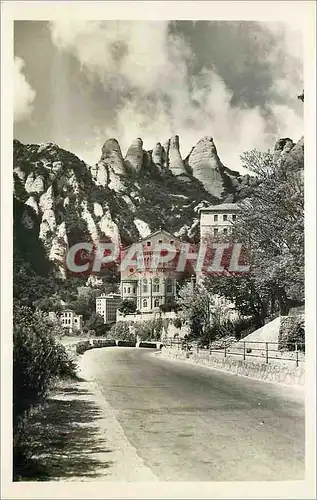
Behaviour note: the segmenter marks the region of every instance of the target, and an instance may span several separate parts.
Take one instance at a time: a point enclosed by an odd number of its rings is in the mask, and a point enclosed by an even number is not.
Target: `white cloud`
[[[256,147],[262,149],[272,147],[275,138],[289,134],[298,133],[300,118],[288,105],[270,102],[267,107],[272,115],[269,121],[272,128],[268,129],[268,120],[259,106],[249,107],[231,104],[232,92],[215,70],[205,69],[193,77],[189,77],[189,66],[195,57],[190,48],[180,35],[169,33],[168,22],[116,21],[103,22],[63,21],[58,20],[51,24],[52,39],[59,49],[70,52],[78,58],[86,74],[92,79],[97,78],[110,95],[107,110],[114,118],[112,124],[106,123],[99,131],[100,144],[112,136],[118,139],[124,152],[135,137],[142,137],[145,149],[152,149],[157,141],[163,142],[174,134],[179,134],[183,158],[187,155],[193,145],[204,135],[213,135],[220,156],[225,164],[234,169],[239,169],[239,156],[244,150]],[[274,69],[274,64],[281,60],[281,51],[285,52],[285,71],[280,72],[272,90],[282,95],[294,93],[297,81],[292,79],[294,60],[292,53],[292,67],[288,67],[287,54],[293,51],[299,57],[298,33],[293,26],[289,29],[279,25],[272,25],[270,29],[278,41],[275,49],[265,56]],[[95,149],[95,143],[89,150]]]
[[[22,58],[15,57],[14,62],[14,121],[21,121],[27,118],[31,114],[32,110],[32,104],[35,98],[36,94],[34,90],[28,82],[23,71],[23,69],[25,64]]]

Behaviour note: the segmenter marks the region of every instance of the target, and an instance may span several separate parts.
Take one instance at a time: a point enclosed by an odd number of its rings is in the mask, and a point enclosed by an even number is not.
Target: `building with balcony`
[[[110,324],[115,322],[116,320],[117,309],[119,308],[122,301],[120,294],[112,293],[107,294],[103,294],[96,298],[96,313],[100,314],[104,319],[104,324]]]
[[[137,243],[123,249],[121,257],[121,262],[131,249],[131,247],[142,249],[143,263],[140,259],[121,271],[121,278],[120,289],[122,300],[129,299],[134,301],[138,310],[143,313],[159,311],[161,305],[174,302],[176,295],[176,285],[182,274],[176,271],[176,267],[180,250],[180,241],[173,235],[163,230],[159,230],[142,239]],[[169,245],[175,248],[175,257],[169,262],[160,262],[160,256],[164,254],[164,245]],[[153,262],[157,263],[156,269],[153,268]],[[162,244],[162,251],[159,249]]]

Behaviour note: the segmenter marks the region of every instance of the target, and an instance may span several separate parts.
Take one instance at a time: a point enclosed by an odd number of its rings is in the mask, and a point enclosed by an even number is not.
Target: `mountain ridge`
[[[111,240],[124,247],[161,227],[182,239],[195,242],[199,241],[199,209],[205,206],[227,202],[236,202],[248,196],[258,181],[255,177],[230,170],[222,164],[212,137],[206,136],[199,141],[185,159],[181,157],[178,136],[174,136],[165,143],[157,143],[152,150],[144,151],[142,138],[137,138],[123,155],[118,141],[112,137],[104,143],[99,160],[91,167],[74,154],[52,143],[23,145],[18,139],[13,141],[14,159],[14,196],[24,208],[23,218],[13,221],[17,227],[22,224],[26,231],[38,231],[36,236],[42,243],[48,259],[55,264],[61,275],[65,278],[64,263],[68,248],[79,241],[97,242],[103,240]],[[287,146],[288,150],[282,154],[289,154],[298,146],[287,142],[279,142],[278,154]]]

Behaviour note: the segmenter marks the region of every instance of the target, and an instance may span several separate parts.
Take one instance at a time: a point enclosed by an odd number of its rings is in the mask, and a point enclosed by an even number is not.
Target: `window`
[[[171,240],[170,243],[172,246],[174,244],[174,240]]]
[[[214,231],[214,235],[217,235],[218,233],[218,228],[215,228]]]
[[[151,242],[149,240],[147,243],[148,248],[150,245],[151,247]]]
[[[124,294],[126,294],[126,287],[124,287]]]
[[[145,298],[143,301],[143,308],[147,308],[147,301]]]
[[[143,281],[143,293],[147,293],[148,289],[147,285],[147,281],[145,278]]]
[[[161,244],[162,244],[162,240],[158,240],[158,243]]]
[[[236,214],[233,214],[232,216],[232,220],[235,221],[236,219]]]
[[[227,235],[228,233],[228,229],[226,228],[223,229],[223,234]]]
[[[167,293],[171,293],[173,290],[173,284],[171,280],[168,280],[167,282],[166,289]]]
[[[159,281],[158,283],[154,283],[153,286],[153,292],[159,292],[159,287],[160,289]]]
[[[155,299],[154,302],[154,307],[159,307],[160,303],[159,304],[159,299]]]
[[[228,219],[228,217],[225,213],[223,216],[223,221],[227,221]]]
[[[131,290],[130,286],[129,288],[128,286],[128,294],[130,294]]]
[[[218,215],[214,215],[214,221],[217,222],[218,220]]]

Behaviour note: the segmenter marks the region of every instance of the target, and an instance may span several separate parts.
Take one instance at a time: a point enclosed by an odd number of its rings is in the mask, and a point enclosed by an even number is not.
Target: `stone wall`
[[[162,355],[187,362],[207,366],[238,375],[246,376],[260,380],[270,382],[275,382],[289,385],[300,386],[304,386],[305,382],[305,367],[302,363],[299,367],[287,365],[282,363],[276,364],[269,364],[258,362],[244,361],[240,359],[227,357],[225,358],[221,355],[210,355],[209,352],[195,353],[186,353],[186,351],[175,349],[171,349],[163,347],[162,351]]]

